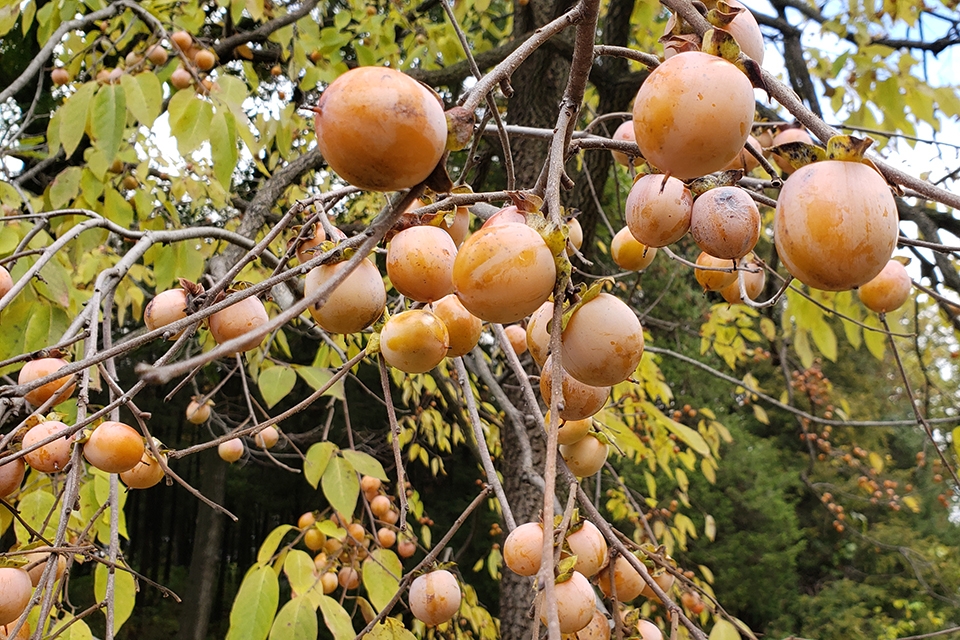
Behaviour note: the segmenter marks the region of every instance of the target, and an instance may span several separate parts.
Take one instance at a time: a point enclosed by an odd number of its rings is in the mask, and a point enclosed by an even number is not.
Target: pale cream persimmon
[[[610,390],[608,386],[598,387],[582,383],[564,370],[562,380],[563,409],[559,412],[560,419],[569,420],[579,420],[591,417],[602,409],[606,403]],[[540,389],[542,398],[546,404],[550,405],[553,381],[552,368],[552,356],[548,356],[541,371],[540,380]]]
[[[164,291],[156,295],[147,305],[144,311],[144,323],[150,332],[160,328],[187,317],[187,291],[181,288],[177,288]],[[175,340],[181,336],[184,329],[174,334],[169,336],[167,340]]]
[[[610,587],[615,587],[617,600],[621,602],[630,602],[639,596],[646,584],[639,572],[635,570],[628,560],[622,556],[618,556],[614,564],[614,579],[611,586],[609,567],[602,570],[599,574],[598,586],[606,597],[612,597],[614,590]]]
[[[495,212],[482,224],[481,228],[490,227],[508,223],[526,224],[527,214],[514,205],[508,205]]]
[[[212,411],[213,402],[209,400],[200,405],[196,398],[190,401],[186,410],[186,417],[187,421],[193,424],[202,424],[209,419]]]
[[[632,120],[626,120],[619,125],[612,136],[613,140],[624,142],[636,142],[634,127]],[[627,154],[620,151],[612,150],[611,153],[615,161],[620,165],[627,166],[631,165],[631,159]],[[642,157],[637,156],[632,159],[632,163],[636,166],[642,164],[644,161]]]
[[[647,620],[640,620],[637,624],[637,630],[639,634],[639,640],[663,640],[663,635],[660,629],[653,623]]]
[[[690,191],[684,183],[675,178],[657,174],[651,174],[640,177],[633,185],[628,194],[625,206],[625,216],[627,225],[635,239],[646,246],[657,248],[666,246],[675,242],[684,236],[689,230],[694,200]]]
[[[753,154],[748,151],[747,147],[752,147],[758,154],[762,153],[762,148],[758,140],[750,134],[744,147],[740,152],[723,170],[741,170],[746,174],[751,172],[759,166],[759,162]]]
[[[764,269],[758,264],[754,262],[748,262],[742,265],[742,270],[738,271],[738,277],[731,283],[719,291],[721,295],[729,304],[736,304],[744,302],[741,296],[739,282],[739,277],[741,273],[744,280],[744,286],[747,296],[751,300],[755,300],[763,290],[766,280]]]
[[[567,221],[568,233],[566,248],[566,254],[569,256],[574,254],[582,248],[583,238],[583,230],[581,225],[575,217]]]
[[[719,57],[696,51],[687,51],[669,58],[653,70],[641,86],[634,103],[633,118],[637,145],[648,163],[679,179],[696,178],[721,169],[734,159],[743,147],[751,130],[755,111],[755,101],[753,88],[747,76],[731,63]]]
[[[572,315],[562,333],[563,368],[572,376],[581,382],[596,387],[612,386],[629,378],[634,372],[642,357],[644,347],[643,330],[635,312],[620,299],[607,293],[600,293],[577,309]]]
[[[467,310],[455,294],[450,294],[433,304],[433,312],[443,323],[447,329],[449,341],[448,357],[458,357],[470,352],[478,343],[482,332],[482,321]]]
[[[601,611],[596,610],[589,624],[576,633],[573,640],[610,640],[611,636],[611,630],[610,621]]]
[[[544,531],[540,522],[529,522],[519,525],[510,532],[503,544],[503,554],[504,562],[511,571],[522,576],[533,576],[539,571],[542,559],[543,539]]]
[[[701,252],[696,261],[697,265],[710,268],[708,269],[695,269],[695,276],[699,284],[707,291],[719,291],[734,282],[738,276],[734,268],[734,263],[732,259],[721,259],[710,255],[705,252]]]
[[[583,521],[581,527],[572,533],[568,533],[565,539],[573,555],[577,556],[577,560],[573,570],[578,571],[586,577],[591,578],[598,573],[606,560],[608,548],[602,533],[591,521]]]
[[[630,271],[640,271],[647,268],[656,256],[657,251],[656,247],[648,247],[635,238],[628,227],[624,227],[615,234],[610,246],[611,257],[620,268]]]
[[[594,475],[603,467],[609,453],[609,446],[593,435],[588,433],[586,437],[570,445],[560,445],[559,450],[566,464],[575,475],[582,478]]]
[[[62,403],[71,397],[76,385],[73,381],[73,376],[65,376],[46,383],[37,388],[27,392],[24,397],[32,406],[39,407],[63,388],[66,387],[60,395],[56,404]],[[21,368],[18,377],[18,384],[24,385],[52,374],[68,365],[67,361],[61,358],[41,358],[29,361]]]
[[[4,297],[13,287],[14,283],[8,270],[0,264],[0,298]]]
[[[24,569],[3,566],[0,570],[0,625],[5,625],[15,622],[27,608],[33,592],[33,586],[29,575]]]
[[[449,233],[437,227],[422,225],[405,229],[394,236],[388,246],[386,260],[386,270],[392,284],[398,292],[406,297],[419,302],[434,302],[453,292],[452,272],[458,249]]]
[[[557,602],[557,609],[560,632],[566,634],[576,633],[588,625],[596,612],[595,595],[593,589],[585,576],[577,571],[573,571],[569,579],[555,584],[554,591]],[[547,625],[547,610],[546,606],[540,606],[540,619],[543,624]],[[538,596],[542,600],[542,591]]]
[[[820,290],[835,291],[847,290],[866,284],[881,272],[891,257],[897,241],[899,217],[895,200],[883,176],[864,163],[826,160],[804,166],[786,180],[778,198],[774,221],[774,235],[777,252],[788,272],[806,285]]]
[[[255,296],[249,296],[215,313],[209,317],[209,329],[215,341],[219,344],[250,334],[270,320],[263,302]],[[236,351],[243,352],[258,348],[264,336],[251,336],[241,343]]]
[[[452,618],[460,608],[462,593],[456,578],[452,573],[444,569],[439,569],[419,576],[411,583],[408,598],[411,611],[416,618],[428,626],[435,626],[446,622]]]
[[[371,325],[382,315],[386,302],[386,293],[381,275],[375,264],[370,259],[364,259],[357,267],[341,284],[328,294],[325,302],[319,305],[314,304],[309,307],[310,314],[321,328],[331,333],[340,333],[345,334],[359,332]],[[304,297],[311,297],[326,282],[346,266],[346,262],[327,264],[316,267],[307,274],[304,285]]]
[[[761,228],[761,218],[759,210],[753,199],[741,187],[725,186],[712,189],[702,194],[695,200],[692,212],[690,233],[701,250],[715,257],[725,259],[739,259],[751,251],[758,241]]]
[[[243,455],[245,451],[245,446],[240,438],[234,438],[223,442],[218,445],[218,454],[224,461],[232,463],[240,459]]]
[[[442,105],[437,96],[412,78],[396,70],[379,66],[355,67],[339,77],[322,93],[315,111],[315,129],[321,154],[333,171],[352,185],[366,190],[393,191],[412,187],[426,179],[438,164],[446,148],[447,124]]]
[[[876,277],[858,288],[858,294],[861,301],[867,308],[878,313],[885,313],[893,311],[901,307],[908,300],[912,287],[912,281],[903,264],[896,260],[890,260]]]
[[[548,300],[535,310],[531,315],[526,327],[526,337],[527,347],[535,362],[542,367],[549,353],[550,335],[548,328],[553,317],[554,309],[554,303]]]
[[[259,432],[255,434],[254,439],[256,445],[261,448],[270,449],[276,445],[279,439],[279,431],[273,426],[267,426]]]
[[[442,321],[431,312],[423,309],[406,310],[389,318],[380,333],[380,349],[385,361],[391,366],[407,373],[425,373],[439,364],[447,354],[449,346],[449,338],[447,330]]]

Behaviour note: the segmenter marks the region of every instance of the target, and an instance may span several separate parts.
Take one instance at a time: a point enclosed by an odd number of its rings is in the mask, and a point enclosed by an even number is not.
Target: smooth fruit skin
[[[236,438],[222,442],[218,446],[218,455],[227,462],[232,463],[237,461],[243,456],[245,448],[243,442],[239,438]]]
[[[216,56],[211,50],[199,50],[195,56],[194,61],[198,68],[204,71],[210,71],[216,64]]]
[[[533,576],[538,572],[541,564],[544,531],[540,522],[530,522],[519,525],[509,534],[504,542],[503,549],[504,562],[511,571],[522,576]]]
[[[663,640],[663,635],[659,628],[655,626],[652,622],[645,620],[640,620],[637,625],[637,629],[641,640]]]
[[[571,445],[559,445],[559,451],[566,464],[576,476],[582,478],[594,475],[601,469],[606,461],[609,451],[609,445],[601,442],[598,438],[589,435]]]
[[[896,310],[904,304],[910,295],[912,287],[912,281],[903,264],[895,260],[890,260],[877,276],[859,288],[858,294],[862,303],[868,308],[878,313],[884,313]]]
[[[70,461],[72,450],[72,442],[70,437],[63,436],[23,456],[25,462],[38,471],[45,473],[55,473],[63,470]],[[49,420],[33,427],[24,435],[22,445],[23,449],[27,449],[48,437],[64,431],[70,428],[65,423],[54,420]]]
[[[73,376],[65,376],[47,383],[26,393],[24,397],[33,407],[39,407],[56,393],[65,385],[69,383],[69,387],[60,396],[58,404],[70,398],[75,388],[75,383],[71,382]],[[65,360],[58,358],[42,358],[25,363],[19,372],[18,383],[22,385],[47,376],[68,365]]]
[[[141,460],[145,451],[144,442],[141,434],[131,427],[121,422],[108,421],[99,425],[92,433],[89,439],[83,446],[83,453],[88,462],[95,467],[109,473],[120,473],[133,469]]]
[[[171,73],[170,80],[171,84],[177,89],[185,89],[191,86],[193,82],[193,77],[188,70],[182,67],[178,67]]]
[[[6,462],[0,458],[0,469],[0,498],[5,498],[11,495],[19,489],[25,474],[26,467],[23,458],[19,458],[12,461]]]
[[[439,625],[450,620],[459,609],[462,597],[459,585],[454,575],[446,570],[438,570],[417,577],[410,586],[409,601],[411,611],[417,619],[429,626]]]
[[[567,535],[565,539],[573,554],[578,557],[574,569],[590,579],[598,573],[607,556],[607,544],[598,528],[591,521],[584,521],[581,528],[575,532]]]
[[[274,426],[268,426],[254,436],[255,444],[259,447],[269,449],[276,445],[279,439],[279,432]]]
[[[719,291],[736,281],[737,275],[736,271],[724,271],[700,269],[695,269],[695,277],[700,285],[707,291]],[[717,258],[703,251],[696,260],[696,264],[704,267],[733,269],[734,265],[733,261],[729,259],[726,260]]]
[[[193,400],[188,404],[186,411],[186,418],[188,422],[199,425],[204,423],[210,418],[211,412],[211,404],[209,401],[200,406],[197,401]]]
[[[865,164],[828,160],[806,165],[797,171],[785,182],[778,199],[774,222],[774,234],[776,249],[788,272],[808,286],[827,291],[843,291],[866,284],[883,270],[893,253],[898,237],[898,214],[896,204],[888,186],[880,174]]]
[[[589,624],[575,634],[575,640],[609,640],[611,636],[610,620],[600,611],[596,610]]]
[[[215,341],[220,344],[249,333],[268,322],[269,318],[263,303],[255,296],[250,296],[214,314],[209,317],[209,327]],[[259,346],[263,337],[250,337],[239,345],[238,352],[244,352],[249,351]]]
[[[365,259],[357,267],[338,287],[328,294],[326,301],[321,306],[313,305],[309,308],[311,315],[320,327],[330,333],[345,334],[359,332],[371,325],[382,315],[386,302],[386,293],[380,273],[372,261]],[[304,296],[309,297],[337,272],[344,268],[345,263],[319,265],[307,274],[304,285]]]
[[[314,249],[326,241],[326,234],[321,224],[317,223],[313,229],[313,237],[305,240],[301,240],[296,249],[296,255],[299,263],[302,264],[317,256]]]
[[[377,191],[393,191],[413,187],[428,177],[440,160],[445,150],[447,131],[446,119],[440,102],[430,91],[408,76],[398,71],[382,67],[359,67],[344,73],[323,92],[316,109],[315,126],[318,145],[325,160],[340,177],[358,188]]]
[[[557,275],[554,257],[539,233],[524,224],[508,223],[481,229],[468,238],[461,247],[454,264],[453,277],[454,290],[466,309],[483,320],[504,324],[517,321],[532,313],[553,293]]]
[[[630,119],[620,124],[612,136],[612,140],[631,142],[636,142],[633,122]],[[612,150],[611,153],[615,161],[619,164],[625,166],[630,166],[630,159],[628,155],[619,151]],[[632,160],[635,166],[642,164],[645,159],[637,157]]]
[[[128,488],[135,489],[146,489],[156,485],[164,478],[164,472],[160,464],[149,450],[145,450],[139,462],[131,469],[120,474],[120,479]],[[164,456],[164,462],[166,462],[166,456]]]
[[[737,272],[743,274],[745,290],[749,299],[754,300],[760,295],[765,285],[765,272],[761,266],[753,262],[749,262],[744,265],[744,270]],[[721,295],[729,304],[737,304],[743,302],[740,292],[739,284],[739,280],[736,279],[731,283],[719,291]]]
[[[640,271],[647,268],[652,262],[656,255],[657,249],[653,247],[648,247],[636,240],[628,227],[624,227],[616,234],[611,242],[610,249],[611,257],[620,268],[629,271]]]
[[[454,261],[457,254],[457,248],[450,234],[435,226],[417,226],[405,229],[394,236],[388,247],[386,261],[387,274],[396,290],[406,297],[419,302],[433,302],[453,292],[452,274]]]
[[[702,176],[721,169],[737,156],[747,139],[754,119],[755,103],[753,88],[746,75],[729,62],[721,58],[700,52],[691,51],[678,54],[668,59],[652,71],[639,90],[633,108],[633,115],[637,144],[647,161],[662,171],[683,180]]]
[[[583,231],[581,225],[576,218],[568,220],[567,224],[568,232],[567,242],[565,251],[567,256],[573,255],[582,248],[583,238]]]
[[[33,589],[29,574],[23,569],[8,567],[0,568],[0,625],[6,625],[16,621],[25,610],[30,601]]]
[[[563,408],[559,413],[559,417],[564,420],[580,420],[589,418],[601,410],[606,403],[611,389],[606,386],[600,387],[584,384],[564,370],[562,381]],[[540,380],[540,387],[541,395],[545,403],[549,406],[551,397],[553,380],[552,369],[552,356],[548,356],[541,371]]]
[[[528,349],[526,333],[525,328],[516,324],[515,324],[504,327],[505,333],[514,351],[518,356],[524,354]]]
[[[663,592],[668,593],[672,588],[676,580],[675,576],[672,573],[664,572],[652,577],[654,581]],[[660,599],[649,585],[645,583],[640,595],[660,603]]]
[[[639,178],[632,186],[625,204],[625,216],[627,225],[635,239],[646,246],[658,248],[674,243],[685,235],[689,229],[694,201],[691,193],[684,183],[673,177],[668,177],[658,174],[649,174]]]
[[[756,203],[742,188],[730,186],[712,189],[701,195],[694,203],[691,219],[690,232],[698,246],[705,252],[718,258],[727,259],[739,259],[751,251],[758,241],[761,228],[761,217]]]
[[[744,8],[724,29],[731,33],[744,53],[759,64],[763,63],[765,50],[763,37],[755,17],[739,0],[727,0],[727,4],[734,7]]]
[[[548,300],[539,307],[531,315],[526,327],[526,340],[528,349],[535,362],[542,368],[549,354],[550,334],[548,330],[548,326],[553,317],[554,303]]]
[[[616,597],[621,602],[629,602],[639,596],[646,584],[641,576],[623,556],[618,556],[614,566],[614,585],[616,589]],[[602,569],[599,575],[598,586],[607,598],[612,596],[609,567]]]
[[[568,420],[563,422],[558,429],[557,434],[557,438],[558,444],[563,445],[573,444],[584,438],[589,431],[593,424],[592,418],[578,420]],[[549,409],[545,418],[545,423],[549,425]]]
[[[381,353],[388,364],[407,373],[424,373],[434,368],[446,357],[449,345],[449,339],[446,327],[433,313],[422,309],[404,311],[389,318],[381,331],[380,340]]]
[[[8,270],[4,267],[0,265],[0,298],[4,297],[13,287],[13,280]]]
[[[433,306],[433,312],[441,320],[448,330],[449,347],[447,357],[458,357],[470,352],[478,343],[482,332],[482,321],[465,309],[455,294],[450,294],[436,302]]]
[[[744,147],[740,152],[723,170],[733,170],[738,169],[742,170],[745,174],[750,172],[759,166],[759,162],[756,157],[747,150],[747,146],[752,147],[759,153],[762,153],[762,148],[760,143],[754,136],[750,135]]]
[[[562,358],[564,370],[582,383],[597,387],[611,386],[627,379],[633,374],[642,357],[644,346],[642,327],[635,313],[620,299],[606,293],[601,293],[574,312],[562,334]]]
[[[151,332],[181,319],[186,318],[187,292],[183,289],[178,288],[165,291],[158,294],[148,303],[144,311],[144,323]],[[184,332],[181,331],[169,337],[168,340],[176,340]]]
[[[595,594],[588,580],[580,573],[575,570],[569,580],[555,584],[554,591],[557,602],[558,616],[560,632],[566,634],[575,633],[586,627],[591,621],[596,611]],[[541,610],[541,622],[547,625],[547,613],[545,605]]]
[[[370,502],[371,511],[375,517],[382,518],[391,508],[391,503],[389,497],[382,495],[376,495]]]

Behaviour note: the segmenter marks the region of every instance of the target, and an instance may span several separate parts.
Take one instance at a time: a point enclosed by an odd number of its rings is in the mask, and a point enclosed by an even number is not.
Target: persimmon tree
[[[772,2],[773,12],[735,2],[487,0],[412,3],[39,1],[0,3],[2,154],[0,258],[0,515],[5,585],[0,632],[9,637],[89,638],[91,624],[112,639],[137,617],[137,591],[154,590],[183,604],[178,637],[207,638],[221,544],[237,517],[224,503],[227,463],[293,475],[311,497],[289,521],[258,527],[253,556],[239,570],[226,638],[477,637],[756,637],[748,624],[726,610],[712,570],[689,553],[695,539],[713,540],[734,526],[701,500],[731,459],[729,418],[778,428],[810,462],[799,476],[808,495],[824,505],[829,534],[874,543],[875,507],[926,515],[935,490],[914,488],[869,429],[912,429],[916,474],[929,467],[948,488],[938,493],[941,521],[956,510],[955,363],[960,278],[954,266],[956,146],[938,133],[960,109],[958,88],[924,76],[960,38],[950,3],[853,4],[835,15],[803,2]],[[125,506],[131,496],[166,484],[198,504],[190,583],[183,594],[149,577],[124,555],[133,540]],[[481,511],[496,524],[468,563],[453,543]],[[955,607],[949,578],[934,585],[925,578],[925,550],[906,552],[917,586]],[[896,167],[907,147],[939,151],[944,167],[920,176]],[[452,485],[474,487],[445,527],[432,521],[456,499]],[[849,358],[877,371],[833,387]],[[711,393],[692,407],[686,379],[711,379]],[[919,627],[887,626],[933,632],[949,625],[937,610]],[[897,247],[915,260],[905,274],[888,265]],[[813,28],[820,46],[801,44],[802,30]],[[866,386],[886,403],[865,403]]]

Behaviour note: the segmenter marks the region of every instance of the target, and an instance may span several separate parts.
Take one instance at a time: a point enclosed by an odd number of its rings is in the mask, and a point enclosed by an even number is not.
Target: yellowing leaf
[[[362,567],[362,580],[370,601],[378,611],[388,604],[399,588],[399,581],[403,573],[401,561],[394,552],[388,549],[377,549],[371,553],[370,557],[364,560]]]
[[[266,565],[275,554],[283,537],[290,531],[294,529],[293,525],[285,524],[277,527],[270,532],[261,545],[257,555],[257,563],[262,566]]]
[[[960,427],[955,427],[952,432],[952,442],[955,454],[960,459]]]
[[[369,454],[363,452],[347,449],[345,449],[340,452],[346,460],[350,462],[354,469],[363,475],[372,476],[384,481],[389,480],[380,462],[374,457]]]
[[[237,146],[238,138],[235,119],[232,113],[222,108],[212,118],[210,125],[210,144],[214,175],[225,189],[229,189],[234,169],[238,159],[238,151]]]
[[[308,482],[316,489],[324,473],[333,454],[337,449],[336,444],[329,442],[320,442],[311,446],[306,453],[304,464],[304,475]]]
[[[87,117],[91,100],[99,84],[95,81],[90,81],[80,86],[74,94],[64,104],[58,112],[60,123],[59,134],[66,156],[71,156],[77,148],[86,130]]]
[[[278,577],[271,567],[255,565],[244,578],[233,604],[230,615],[230,624],[226,638],[230,640],[266,640],[272,626],[279,602],[279,584]]]
[[[764,408],[755,403],[752,406],[754,415],[757,420],[763,424],[768,425],[770,424],[769,418]]]
[[[307,598],[298,597],[291,600],[284,605],[277,615],[269,634],[269,640],[316,640],[319,631],[317,614]]]
[[[911,496],[906,496],[902,498],[903,503],[914,513],[920,513],[920,506],[919,502],[915,497]]]
[[[877,473],[881,473],[884,468],[884,460],[879,454],[875,452],[871,452],[868,457],[869,462],[872,469]]]
[[[126,100],[123,85],[104,84],[97,93],[93,105],[93,110],[91,116],[91,132],[97,146],[104,154],[107,162],[112,162],[119,150],[123,137],[126,119]]]
[[[262,370],[258,378],[258,386],[268,408],[272,408],[292,391],[296,383],[297,378],[296,374],[290,367],[284,366],[275,366]]]
[[[713,516],[709,514],[705,515],[704,534],[710,541],[715,541],[716,531],[716,522]]]
[[[294,366],[296,372],[313,390],[318,390],[326,385],[333,374],[328,370],[320,367]],[[343,401],[344,395],[343,379],[341,379],[327,390],[323,395],[329,395]]]
[[[130,616],[134,608],[136,595],[136,584],[134,578],[129,572],[117,569],[114,575],[114,634],[118,631]],[[95,570],[94,593],[97,601],[103,601],[106,595],[107,578],[109,570],[107,566],[97,563]]]
[[[415,636],[403,626],[403,624],[397,619],[388,617],[382,623],[378,623],[366,636],[366,640],[415,640]]]
[[[82,171],[80,167],[68,167],[56,177],[50,187],[49,193],[51,206],[55,209],[60,209],[65,207],[71,203],[79,194]]]
[[[315,569],[315,565],[313,560],[310,555],[301,550],[294,549],[289,552],[284,559],[283,570],[286,575],[292,589],[298,596],[302,596],[318,584],[318,578],[314,573]]]
[[[802,367],[807,368],[812,366],[814,359],[814,355],[810,345],[807,331],[798,328],[794,337],[794,349],[801,361]]]
[[[352,515],[355,509],[360,490],[359,481],[356,471],[352,465],[345,459],[338,456],[332,458],[322,476],[321,485],[324,495],[334,509],[343,514]]]
[[[349,615],[337,601],[327,596],[320,596],[320,607],[327,628],[332,634],[335,640],[353,640],[356,634]]]
[[[812,336],[819,351],[830,361],[835,362],[837,358],[837,339],[830,325],[825,321],[821,321],[811,330]]]
[[[714,626],[709,635],[709,640],[740,640],[741,636],[736,627],[731,623],[723,619],[719,619]]]

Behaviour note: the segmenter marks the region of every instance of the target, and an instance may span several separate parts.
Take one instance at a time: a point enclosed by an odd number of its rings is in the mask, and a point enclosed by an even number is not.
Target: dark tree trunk
[[[202,505],[197,514],[188,584],[179,621],[180,632],[177,637],[183,640],[205,640],[213,607],[218,580],[225,516]],[[203,460],[200,469],[200,491],[213,501],[222,504],[225,494],[227,465],[216,459],[216,453],[211,450],[198,454]]]

